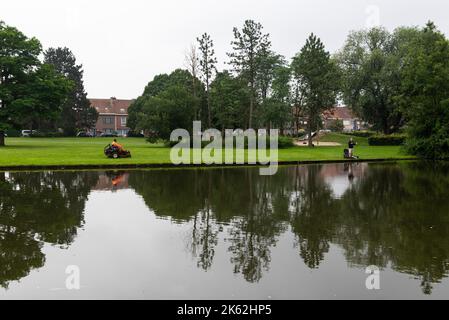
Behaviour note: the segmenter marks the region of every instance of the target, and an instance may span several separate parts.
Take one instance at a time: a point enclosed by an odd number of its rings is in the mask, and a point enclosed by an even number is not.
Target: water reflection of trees
[[[341,221],[339,225],[339,231],[335,241],[344,247],[348,261],[358,265],[364,265],[375,264],[379,266],[386,266],[390,264],[393,269],[415,276],[421,280],[424,293],[431,293],[433,283],[437,283],[449,274],[449,202],[447,196],[447,191],[449,187],[449,166],[445,164],[437,164],[413,163],[399,167],[383,166],[373,166],[353,191],[347,192],[342,200]]]
[[[336,198],[331,186],[326,181],[326,166],[284,167],[273,177],[259,176],[257,169],[149,171],[130,175],[130,184],[145,200],[158,216],[180,223],[189,222],[192,226],[188,246],[198,261],[198,266],[207,271],[212,265],[220,233],[228,247],[235,273],[242,273],[247,281],[258,282],[269,267],[271,259],[271,250],[276,244],[280,235],[290,228],[295,235],[299,254],[309,268],[318,268],[331,244],[342,246],[349,264],[361,267],[374,264],[383,267],[389,266],[398,271],[413,275],[422,280],[423,292],[430,293],[433,285],[448,275],[449,265],[449,202],[446,195],[449,185],[449,166],[444,164],[409,163],[398,165],[360,165],[368,170],[350,170],[352,176],[348,177],[351,187],[344,191],[342,197]],[[339,176],[348,175],[343,165],[336,165]]]
[[[6,288],[11,281],[18,280],[28,275],[30,270],[42,267],[45,262],[45,257],[41,250],[44,242],[63,247],[70,245],[74,240],[77,234],[77,229],[83,225],[83,214],[85,202],[91,189],[95,184],[98,178],[96,174],[89,173],[61,172],[44,172],[34,173],[24,172],[8,173],[0,172],[0,286]]]

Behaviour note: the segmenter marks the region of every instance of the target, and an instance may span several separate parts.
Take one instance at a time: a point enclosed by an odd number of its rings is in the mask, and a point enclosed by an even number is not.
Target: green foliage
[[[58,138],[66,136],[63,133],[59,132],[46,132],[38,131],[30,135],[31,138]]]
[[[297,55],[293,58],[292,65],[293,72],[296,83],[301,96],[301,105],[297,106],[302,109],[302,113],[306,116],[308,125],[309,141],[309,145],[312,146],[312,137],[310,133],[319,128],[321,124],[321,114],[335,105],[339,83],[339,78],[338,69],[335,63],[330,57],[329,53],[325,51],[325,47],[321,40],[312,33],[307,40],[305,45]]]
[[[376,134],[376,132],[374,131],[367,131],[361,130],[363,131],[354,131],[347,133],[342,133],[350,136],[359,137],[368,138]]]
[[[291,107],[289,103],[278,100],[274,98],[267,98],[262,104],[258,113],[261,123],[266,123],[268,128],[276,129],[280,128],[282,130],[287,126],[291,119]]]
[[[177,69],[169,75],[165,74],[156,76],[146,87],[143,94],[134,101],[128,110],[129,115],[127,125],[134,131],[140,132],[142,130],[146,131],[156,139],[168,139],[170,132],[167,136],[167,130],[172,129],[182,128],[186,129],[191,128],[195,113],[195,107],[201,102],[204,95],[204,88],[200,81],[196,78],[197,86],[200,90],[198,98],[194,96],[192,85],[192,75],[186,70]],[[173,105],[179,102],[179,108]],[[168,106],[165,111],[164,106]],[[186,125],[187,121],[191,123]],[[161,120],[160,124],[156,123]]]
[[[142,108],[138,115],[138,121],[135,128],[139,131],[143,130],[147,132],[152,139],[158,139],[169,140],[172,131],[179,128],[186,129],[191,131],[192,123],[194,116],[194,111],[192,107],[196,102],[192,94],[185,88],[178,86],[172,86],[154,97],[144,96],[142,100]]]
[[[242,128],[246,127],[247,111],[248,113],[247,106],[249,105],[250,97],[250,93],[243,79],[239,77],[234,77],[227,71],[218,73],[215,79],[211,85],[211,101],[212,111],[214,115],[214,124],[220,129],[229,129]]]
[[[230,63],[233,67],[235,72],[248,83],[250,96],[248,120],[248,128],[253,128],[253,120],[255,108],[257,107],[257,83],[261,76],[270,76],[260,71],[267,68],[267,64],[272,63],[273,55],[271,49],[271,43],[269,40],[269,34],[262,34],[262,25],[252,20],[246,20],[242,29],[234,28],[234,39],[231,44],[233,49],[228,55],[231,59]]]
[[[360,114],[364,120],[372,124],[374,129],[382,131],[386,134],[398,131],[404,124],[403,112],[394,98],[398,93],[401,83],[400,71],[404,55],[409,51],[410,44],[417,35],[417,30],[413,28],[400,28],[391,33],[383,28],[372,28],[374,29],[353,32],[349,35],[344,47],[337,55],[337,60],[342,72],[342,93],[345,103],[351,107],[355,113]]]
[[[278,142],[278,148],[281,149],[285,149],[289,148],[294,147],[294,145],[293,138],[285,136],[280,136]]]
[[[6,135],[9,137],[19,137],[21,136],[21,132],[19,130],[13,129],[9,129],[5,131]]]
[[[201,38],[196,38],[199,44],[200,56],[199,63],[204,83],[206,87],[207,105],[208,114],[207,117],[209,126],[213,125],[212,124],[212,116],[210,98],[210,86],[212,79],[213,75],[216,71],[215,66],[217,62],[214,49],[213,41],[207,33],[204,33]]]
[[[342,132],[344,129],[344,125],[343,120],[334,120],[328,125],[328,129],[334,132]]]
[[[53,66],[40,62],[39,57],[42,51],[40,42],[34,38],[28,39],[25,35],[15,28],[7,26],[2,22],[0,22],[0,138],[0,146],[4,144],[3,137],[3,130],[12,127],[18,129],[38,129],[42,127],[47,127],[60,115],[61,107],[73,85],[69,79],[57,73]]]
[[[394,134],[390,135],[375,135],[371,136],[368,138],[368,142],[370,146],[397,146],[404,145],[406,141],[407,137],[406,135],[402,134]]]
[[[412,49],[406,57],[402,74],[402,80],[401,94],[398,99],[407,114],[408,122],[407,128],[410,138],[407,144],[408,151],[420,157],[434,159],[449,158],[449,42],[445,35],[436,29],[433,23],[428,23],[424,29],[420,30],[419,37],[413,42]]]
[[[65,135],[74,135],[81,130],[88,130],[94,127],[98,118],[98,112],[91,106],[84,88],[83,77],[83,72],[82,65],[77,65],[75,55],[67,48],[51,48],[44,52],[44,62],[53,65],[56,71],[71,81],[73,85],[65,101],[62,106],[62,111],[55,126],[63,129]]]

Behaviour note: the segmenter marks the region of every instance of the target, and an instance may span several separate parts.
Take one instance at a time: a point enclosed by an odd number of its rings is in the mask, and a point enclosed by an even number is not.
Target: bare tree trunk
[[[313,141],[312,132],[312,128],[309,124],[308,141],[308,145],[309,147],[313,147]]]
[[[5,146],[5,132],[2,130],[0,130],[0,147]]]
[[[251,129],[252,127],[253,110],[254,108],[254,99],[253,92],[251,92],[250,102],[249,119],[249,125],[248,129]]]
[[[313,143],[312,130],[313,128],[312,124],[312,120],[313,116],[311,115],[309,115],[308,124],[308,145],[309,147],[313,147]]]
[[[206,86],[207,88],[207,99],[208,115],[208,125],[210,129],[212,125],[211,122],[211,110],[210,95],[209,88],[209,84],[208,82]],[[208,79],[207,81],[209,81]]]
[[[185,54],[185,63],[187,68],[191,74],[192,78],[192,93],[194,98],[197,98],[196,82],[198,71],[199,65],[199,60],[197,50],[197,48],[192,44]],[[201,110],[199,106],[195,106],[195,112],[194,110],[196,120],[200,120],[201,114]]]

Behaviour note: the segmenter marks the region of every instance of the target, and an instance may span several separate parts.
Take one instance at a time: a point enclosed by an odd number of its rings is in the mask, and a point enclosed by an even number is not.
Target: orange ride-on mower
[[[131,153],[132,152],[121,149],[120,149],[109,144],[109,145],[106,146],[104,150],[104,154],[109,158],[117,159],[120,158],[129,158],[131,157]]]

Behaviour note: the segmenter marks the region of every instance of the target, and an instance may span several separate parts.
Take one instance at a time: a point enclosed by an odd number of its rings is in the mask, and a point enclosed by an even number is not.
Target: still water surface
[[[277,175],[270,177],[260,176],[257,168],[116,171],[112,172],[77,171],[43,172],[0,172],[0,299],[19,298],[54,298],[237,299],[330,299],[359,298],[363,299],[396,298],[449,298],[449,164],[410,162],[395,164],[335,164],[281,167]],[[365,268],[373,264],[380,268],[380,290],[367,290]],[[80,271],[80,290],[66,290],[66,266],[77,266]]]

